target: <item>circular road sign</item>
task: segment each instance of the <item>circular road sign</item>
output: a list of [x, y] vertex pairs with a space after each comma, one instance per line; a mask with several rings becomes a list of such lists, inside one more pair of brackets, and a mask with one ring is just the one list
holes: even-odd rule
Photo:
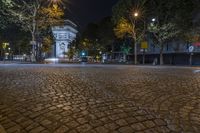
[[190, 46], [189, 48], [189, 52], [193, 52], [194, 50], [194, 46]]

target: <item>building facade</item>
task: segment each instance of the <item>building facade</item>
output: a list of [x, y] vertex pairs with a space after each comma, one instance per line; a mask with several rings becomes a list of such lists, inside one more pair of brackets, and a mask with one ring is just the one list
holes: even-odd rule
[[78, 33], [77, 29], [77, 25], [73, 23], [73, 22], [69, 20], [65, 20], [65, 22], [63, 26], [56, 26], [52, 27], [52, 31], [55, 39], [55, 43], [53, 47], [53, 53], [54, 57], [59, 58], [63, 58], [67, 55], [65, 54], [67, 53], [69, 48], [68, 49], [70, 42], [71, 42], [76, 38], [76, 34]]
[[[196, 65], [200, 65], [200, 43], [194, 43], [192, 44], [184, 42], [180, 40], [172, 40], [174, 41], [170, 41], [164, 45], [163, 56], [164, 62], [165, 64], [178, 65], [189, 65], [191, 60], [191, 64]], [[143, 57], [145, 53], [145, 62], [147, 63], [151, 63], [153, 62], [155, 58], [159, 61], [160, 53], [160, 48], [156, 45], [154, 44], [152, 40], [149, 39], [148, 42], [148, 47], [144, 52], [140, 45], [138, 46], [138, 50], [139, 62], [142, 63]], [[192, 45], [193, 49], [192, 51], [189, 50]]]

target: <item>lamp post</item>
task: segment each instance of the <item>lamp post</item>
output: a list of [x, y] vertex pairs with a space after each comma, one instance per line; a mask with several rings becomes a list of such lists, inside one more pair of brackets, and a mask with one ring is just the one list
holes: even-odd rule
[[[138, 12], [134, 12], [132, 16], [131, 14], [131, 20], [133, 27], [133, 31], [134, 45], [134, 64], [137, 65], [137, 40], [136, 27], [136, 20], [139, 15], [139, 13]], [[133, 20], [134, 17], [134, 22]]]
[[152, 18], [152, 22], [155, 22], [157, 20], [154, 18]]

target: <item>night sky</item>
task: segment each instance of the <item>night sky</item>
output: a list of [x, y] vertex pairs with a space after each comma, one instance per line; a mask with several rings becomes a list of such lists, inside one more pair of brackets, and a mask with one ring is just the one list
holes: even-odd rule
[[103, 17], [110, 16], [112, 11], [112, 6], [119, 0], [70, 0], [70, 2], [68, 5], [68, 7], [66, 12], [66, 16], [73, 21], [78, 25], [80, 29], [82, 29], [90, 22], [96, 22], [102, 19]]

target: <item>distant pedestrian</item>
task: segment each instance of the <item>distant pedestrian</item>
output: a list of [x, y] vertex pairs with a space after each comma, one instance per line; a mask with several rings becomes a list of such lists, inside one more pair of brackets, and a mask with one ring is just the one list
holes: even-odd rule
[[158, 60], [156, 59], [158, 58], [154, 58], [153, 65], [157, 65]]

